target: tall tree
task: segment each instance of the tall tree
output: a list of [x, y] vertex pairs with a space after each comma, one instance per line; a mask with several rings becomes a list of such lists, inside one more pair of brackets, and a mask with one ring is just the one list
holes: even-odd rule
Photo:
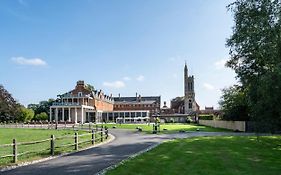
[[248, 105], [246, 99], [245, 93], [241, 87], [237, 85], [236, 85], [229, 88], [223, 89], [223, 94], [219, 103], [221, 108], [223, 111], [222, 119], [226, 120], [239, 121], [248, 121], [249, 119]]
[[32, 120], [34, 116], [34, 111], [32, 109], [24, 108], [26, 107], [21, 107], [20, 112], [16, 119], [18, 120], [16, 121], [27, 122], [28, 122]]
[[0, 121], [8, 121], [15, 120], [16, 116], [19, 114], [20, 110], [20, 105], [4, 87], [3, 85], [0, 85]]
[[48, 115], [49, 115], [50, 107], [55, 100], [54, 99], [50, 99], [46, 101], [40, 101], [39, 104], [30, 104], [29, 103], [28, 108], [33, 110], [35, 113], [35, 115], [39, 114], [44, 112], [45, 113]]
[[[233, 34], [227, 41], [227, 45], [230, 49], [230, 53], [231, 57], [227, 64], [227, 66], [235, 70], [238, 79], [241, 83], [245, 91], [249, 107], [249, 111], [252, 119], [261, 123], [266, 124], [268, 128], [273, 132], [279, 127], [281, 126], [281, 109], [278, 104], [280, 104], [279, 99], [281, 99], [281, 47], [281, 0], [237, 0], [227, 7], [233, 12], [235, 24], [233, 28]], [[259, 128], [267, 128], [264, 126]]]

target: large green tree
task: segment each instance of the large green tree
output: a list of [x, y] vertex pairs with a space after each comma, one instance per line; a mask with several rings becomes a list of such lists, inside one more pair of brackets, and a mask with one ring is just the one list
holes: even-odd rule
[[40, 114], [36, 114], [34, 118], [35, 120], [40, 121], [44, 121], [48, 120], [48, 114], [45, 112], [41, 112]]
[[233, 33], [227, 41], [227, 45], [230, 49], [230, 55], [231, 57], [227, 64], [227, 66], [233, 69], [236, 73], [238, 79], [242, 85], [243, 89], [246, 89], [245, 94], [249, 108], [249, 113], [252, 119], [265, 126], [258, 127], [260, 128], [267, 128], [273, 132], [281, 126], [281, 110], [280, 106], [281, 92], [281, 0], [237, 0], [227, 7], [233, 12], [235, 24], [233, 28]]
[[15, 120], [16, 116], [19, 114], [20, 110], [20, 105], [12, 96], [4, 87], [3, 85], [0, 85], [0, 121], [10, 121]]
[[46, 101], [40, 101], [39, 104], [30, 104], [29, 103], [28, 108], [34, 110], [35, 114], [35, 115], [43, 113], [43, 112], [47, 114], [48, 115], [49, 115], [50, 107], [55, 100], [54, 99], [50, 99]]
[[243, 121], [248, 121], [250, 120], [249, 116], [247, 100], [246, 99], [245, 92], [241, 87], [241, 86], [236, 85], [231, 87], [223, 89], [223, 94], [219, 103], [221, 108], [223, 111], [224, 112], [222, 116], [221, 116], [223, 120]]
[[24, 122], [28, 122], [32, 120], [34, 116], [34, 111], [32, 109], [24, 108], [26, 107], [21, 107], [20, 112], [16, 119], [18, 120], [16, 121]]

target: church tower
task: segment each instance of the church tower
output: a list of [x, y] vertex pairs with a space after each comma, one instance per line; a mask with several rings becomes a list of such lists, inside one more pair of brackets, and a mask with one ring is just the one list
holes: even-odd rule
[[184, 94], [185, 94], [184, 98], [184, 102], [185, 114], [189, 114], [195, 111], [196, 111], [197, 106], [196, 105], [195, 97], [194, 84], [194, 76], [188, 76], [188, 70], [187, 65], [185, 62], [184, 73]]

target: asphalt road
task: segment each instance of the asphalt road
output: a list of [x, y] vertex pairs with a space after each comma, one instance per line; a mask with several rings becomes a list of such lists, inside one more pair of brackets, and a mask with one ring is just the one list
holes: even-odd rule
[[1, 175], [66, 175], [92, 175], [96, 173], [129, 157], [129, 156], [139, 152], [153, 145], [161, 142], [167, 140], [175, 138], [183, 138], [195, 136], [205, 136], [228, 135], [243, 135], [239, 133], [207, 133], [202, 132], [190, 133], [186, 133], [154, 135], [149, 135], [138, 133], [128, 130], [120, 130], [114, 129], [110, 132], [117, 138], [109, 143], [104, 145], [61, 157], [43, 162], [21, 167], [8, 171], [4, 172], [0, 172]]

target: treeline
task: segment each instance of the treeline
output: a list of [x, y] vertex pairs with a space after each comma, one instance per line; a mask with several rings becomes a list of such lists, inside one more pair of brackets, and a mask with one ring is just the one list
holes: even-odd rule
[[226, 66], [234, 70], [239, 84], [223, 90], [223, 95], [220, 102], [220, 106], [224, 112], [223, 118], [229, 120], [247, 120], [256, 122], [256, 129], [260, 131], [269, 131], [274, 132], [281, 129], [281, 48], [281, 0], [238, 0], [228, 6], [228, 8], [233, 14], [235, 24], [233, 28], [233, 33], [226, 43], [230, 50], [230, 58], [227, 63]]
[[54, 99], [50, 99], [47, 101], [42, 101], [38, 104], [31, 104], [26, 108], [15, 100], [9, 92], [5, 89], [3, 85], [0, 85], [0, 122], [28, 122], [32, 120], [41, 121], [43, 121], [48, 120], [50, 105], [55, 101]]

